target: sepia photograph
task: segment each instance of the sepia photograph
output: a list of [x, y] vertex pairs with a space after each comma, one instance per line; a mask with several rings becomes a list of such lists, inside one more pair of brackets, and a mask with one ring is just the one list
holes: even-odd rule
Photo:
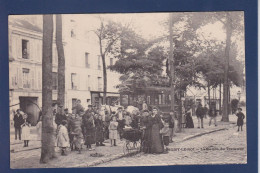
[[247, 164], [247, 143], [245, 41], [244, 11], [221, 11], [217, 12], [126, 13], [70, 14], [26, 15], [8, 15], [9, 82], [10, 152], [10, 169], [45, 168], [125, 167], [140, 166], [208, 165], [239, 164]]

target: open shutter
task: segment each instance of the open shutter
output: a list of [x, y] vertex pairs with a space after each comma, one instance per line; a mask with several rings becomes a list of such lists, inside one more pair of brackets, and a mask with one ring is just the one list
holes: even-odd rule
[[17, 46], [16, 45], [17, 49], [16, 48], [17, 51], [17, 58], [22, 58], [22, 39], [18, 37], [16, 40]]
[[[32, 43], [29, 41], [27, 43], [27, 53], [28, 59], [32, 59], [33, 58], [31, 50]], [[33, 51], [33, 48], [32, 49]]]

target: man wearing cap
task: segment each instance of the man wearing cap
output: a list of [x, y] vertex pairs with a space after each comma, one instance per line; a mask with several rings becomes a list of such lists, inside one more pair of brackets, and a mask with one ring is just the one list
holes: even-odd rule
[[16, 114], [14, 116], [14, 120], [13, 118], [14, 122], [15, 134], [15, 140], [17, 140], [17, 134], [18, 132], [19, 140], [21, 140], [21, 126], [24, 122], [23, 116], [22, 115], [19, 108], [18, 110], [17, 108]]

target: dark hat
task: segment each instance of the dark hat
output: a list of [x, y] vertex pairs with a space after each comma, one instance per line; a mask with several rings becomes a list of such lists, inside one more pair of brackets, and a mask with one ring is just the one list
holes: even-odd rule
[[242, 108], [238, 108], [238, 110], [242, 111]]
[[88, 107], [92, 107], [92, 105], [88, 105]]
[[142, 111], [144, 112], [148, 112], [149, 114], [149, 111], [147, 110]]
[[68, 111], [68, 108], [65, 108], [64, 111]]
[[120, 109], [122, 109], [122, 107], [118, 107], [118, 111]]

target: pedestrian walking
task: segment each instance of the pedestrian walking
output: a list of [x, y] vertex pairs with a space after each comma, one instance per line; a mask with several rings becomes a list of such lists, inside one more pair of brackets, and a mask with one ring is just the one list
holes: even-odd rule
[[23, 116], [22, 115], [20, 109], [17, 109], [17, 110], [15, 114], [13, 119], [14, 123], [15, 133], [15, 140], [17, 140], [17, 135], [20, 141], [21, 139], [21, 126], [24, 122]]
[[241, 127], [241, 131], [243, 131], [242, 127], [243, 127], [245, 115], [242, 113], [242, 108], [238, 108], [238, 113], [236, 114], [237, 118], [237, 122], [238, 130], [236, 131], [239, 131], [239, 127]]
[[202, 107], [201, 103], [199, 103], [196, 111], [196, 115], [198, 120], [198, 128], [204, 128], [203, 125], [204, 112], [204, 108]]
[[118, 146], [116, 145], [116, 141], [118, 134], [118, 129], [117, 131], [118, 126], [118, 122], [116, 120], [116, 116], [112, 116], [112, 120], [110, 122], [109, 129], [108, 127], [109, 131], [109, 138], [111, 143], [111, 147], [114, 146]]
[[24, 123], [21, 125], [22, 131], [21, 137], [24, 142], [24, 147], [28, 147], [29, 141], [31, 139], [30, 136], [30, 126], [31, 126], [29, 122], [27, 121], [28, 115], [26, 114], [24, 114]]
[[67, 155], [66, 150], [66, 148], [70, 146], [69, 141], [68, 131], [66, 127], [67, 123], [66, 119], [65, 121], [64, 119], [58, 127], [57, 143], [57, 146], [61, 148], [61, 154], [62, 156], [66, 156]]
[[[186, 114], [186, 128], [194, 128], [194, 125], [193, 120], [191, 114], [191, 109], [192, 108], [188, 107], [185, 114]], [[200, 118], [198, 118], [199, 120], [200, 122]], [[202, 123], [202, 127], [203, 129], [203, 125]]]
[[217, 126], [216, 118], [217, 114], [216, 109], [214, 105], [211, 105], [209, 111], [209, 116], [210, 118], [209, 123], [209, 127], [211, 125], [211, 121], [214, 120], [214, 125]]

